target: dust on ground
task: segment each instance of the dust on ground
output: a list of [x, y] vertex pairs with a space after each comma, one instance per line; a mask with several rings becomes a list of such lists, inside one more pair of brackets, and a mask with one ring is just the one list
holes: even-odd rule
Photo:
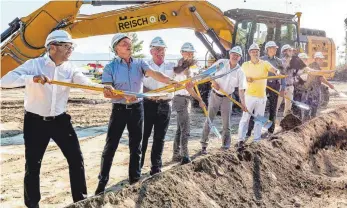
[[[133, 207], [134, 203], [146, 207], [155, 207], [160, 203], [164, 203], [164, 207], [228, 207], [232, 205], [236, 207], [251, 207], [256, 205], [266, 207], [275, 200], [277, 204], [269, 207], [286, 207], [294, 204], [309, 207], [323, 206], [328, 207], [347, 207], [346, 203], [342, 199], [346, 198], [346, 190], [336, 188], [336, 184], [347, 184], [345, 179], [338, 175], [342, 173], [346, 174], [345, 150], [341, 151], [337, 148], [328, 145], [318, 150], [316, 154], [311, 153], [297, 154], [296, 144], [304, 152], [311, 141], [299, 137], [311, 135], [313, 141], [318, 136], [312, 135], [312, 128], [300, 127], [290, 133], [283, 133], [271, 142], [265, 141], [256, 146], [251, 145], [250, 150], [238, 155], [233, 149], [227, 152], [220, 151], [221, 141], [212, 138], [209, 149], [211, 154], [202, 158], [199, 154], [201, 134], [204, 118], [199, 109], [192, 109], [191, 122], [191, 138], [189, 144], [190, 154], [195, 161], [190, 165], [181, 166], [171, 162], [172, 152], [172, 142], [176, 129], [176, 115], [172, 114], [163, 155], [164, 173], [134, 186], [129, 186], [127, 180], [127, 171], [129, 159], [129, 150], [127, 144], [127, 133], [125, 132], [115, 156], [111, 172], [111, 177], [107, 187], [109, 191], [121, 191], [117, 193], [108, 193], [104, 200], [99, 201], [95, 204], [119, 202], [124, 207]], [[69, 180], [67, 163], [60, 150], [55, 144], [51, 143], [47, 149], [43, 161], [41, 171], [41, 207], [64, 207], [72, 202]], [[23, 190], [24, 164], [24, 145], [19, 145], [1, 147], [1, 194], [0, 198], [2, 207], [24, 207]], [[92, 126], [102, 126], [107, 125], [111, 110], [111, 104], [99, 95], [91, 95], [78, 90], [72, 90], [68, 106], [68, 113], [72, 115], [72, 121], [75, 128], [88, 128]], [[11, 90], [2, 90], [1, 109], [1, 136], [18, 134], [22, 133], [24, 111], [23, 106], [24, 89], [13, 89]], [[88, 193], [92, 196], [96, 188], [102, 150], [105, 143], [105, 135], [94, 137], [88, 137], [80, 142], [85, 161], [86, 174]], [[340, 99], [333, 92], [327, 109], [320, 109], [320, 113], [331, 112], [336, 108], [347, 103], [347, 99]], [[309, 195], [305, 195], [315, 188], [319, 181], [332, 180], [323, 184], [311, 201], [306, 200]], [[234, 145], [240, 115], [232, 115], [232, 132]], [[292, 169], [291, 155], [301, 159], [300, 174]], [[143, 170], [144, 178], [148, 177], [151, 144], [149, 144], [145, 165]], [[336, 88], [346, 93], [347, 85], [343, 83], [335, 83]], [[296, 134], [293, 142], [287, 145], [287, 134]], [[261, 185], [258, 191], [253, 192], [253, 181], [258, 181]], [[221, 130], [221, 120], [218, 116], [214, 124]], [[158, 199], [158, 190], [163, 190], [170, 185], [168, 194], [166, 189]], [[256, 170], [260, 171], [260, 177], [250, 174]], [[308, 185], [310, 189], [294, 187], [294, 182], [299, 187]], [[314, 157], [308, 164], [304, 157]], [[346, 118], [337, 118], [342, 122], [346, 123]], [[297, 129], [306, 133], [296, 133]], [[290, 166], [281, 167], [288, 162]], [[180, 190], [189, 190], [189, 192], [180, 192]], [[333, 176], [326, 175], [330, 171]], [[283, 190], [288, 191], [282, 196]], [[288, 181], [281, 179], [289, 177]], [[276, 156], [282, 159], [277, 161]], [[229, 174], [235, 171], [236, 175]], [[312, 177], [308, 172], [314, 173]], [[223, 203], [223, 198], [228, 198]], [[315, 173], [311, 167], [315, 167]], [[200, 181], [206, 181], [206, 185]], [[128, 194], [133, 190], [134, 194]], [[275, 130], [280, 131], [281, 127]], [[284, 151], [283, 155], [278, 154]]]

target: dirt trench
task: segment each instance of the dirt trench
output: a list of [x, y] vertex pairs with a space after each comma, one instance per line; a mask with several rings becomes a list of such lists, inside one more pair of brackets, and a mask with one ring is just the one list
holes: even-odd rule
[[289, 131], [278, 134], [268, 139], [255, 144], [251, 144], [245, 151], [238, 152], [233, 149], [226, 151], [220, 151], [212, 155], [208, 155], [195, 160], [190, 164], [182, 166], [176, 166], [171, 169], [132, 186], [128, 186], [116, 192], [108, 192], [103, 195], [92, 197], [68, 207], [159, 207], [266, 207], [347, 207], [347, 108], [343, 107], [323, 115]]

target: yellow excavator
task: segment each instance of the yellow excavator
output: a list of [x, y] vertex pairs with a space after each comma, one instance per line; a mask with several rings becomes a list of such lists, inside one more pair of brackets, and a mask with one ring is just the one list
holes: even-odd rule
[[[272, 40], [280, 46], [289, 44], [308, 54], [312, 62], [315, 51], [322, 51], [326, 58], [323, 69], [329, 70], [335, 68], [335, 45], [331, 38], [326, 38], [324, 31], [305, 29], [300, 29], [300, 22], [301, 12], [294, 15], [264, 11], [244, 9], [233, 9], [223, 12], [218, 8], [205, 0], [193, 1], [168, 0], [154, 1], [131, 1], [81, 0], [78, 1], [50, 1], [26, 17], [16, 18], [9, 24], [10, 27], [1, 34], [1, 77], [29, 59], [35, 58], [45, 53], [44, 43], [48, 34], [54, 30], [63, 29], [69, 32], [73, 38], [82, 38], [99, 35], [112, 34], [119, 32], [133, 32], [164, 29], [185, 28], [194, 30], [196, 35], [206, 47], [215, 60], [222, 58], [228, 58], [227, 50], [236, 45], [241, 46], [244, 52], [242, 61], [247, 61], [249, 57], [246, 49], [255, 41], [264, 49], [265, 42]], [[89, 15], [80, 14], [79, 10], [84, 5], [102, 6], [113, 5], [130, 5], [134, 5], [120, 9]], [[323, 100], [329, 99], [329, 90], [323, 90]], [[201, 95], [207, 99], [208, 93], [202, 91]], [[221, 51], [216, 53], [214, 45]]]
[[[9, 28], [1, 34], [1, 63], [2, 67], [1, 76], [12, 70], [29, 59], [37, 57], [41, 55], [45, 52], [44, 43], [47, 36], [51, 31], [58, 29], [63, 29], [69, 32], [73, 38], [83, 38], [93, 36], [109, 34], [114, 34], [118, 32], [132, 32], [153, 30], [175, 28], [189, 28], [195, 30], [196, 35], [204, 41], [208, 43], [203, 33], [208, 34], [217, 45], [222, 53], [220, 56], [213, 52], [214, 56], [219, 58], [228, 56], [227, 49], [231, 47], [232, 33], [234, 30], [234, 24], [216, 7], [206, 1], [99, 1], [81, 0], [83, 1], [53, 1], [49, 2], [28, 16], [14, 19], [10, 24]], [[129, 3], [138, 5], [91, 15], [78, 14], [82, 5], [89, 4], [94, 6], [111, 5], [120, 5]], [[214, 49], [208, 47], [209, 51]]]
[[[245, 49], [255, 41], [264, 48], [264, 42], [274, 40], [278, 45], [289, 44], [302, 48], [311, 56], [316, 51], [321, 51], [327, 56], [325, 69], [334, 68], [335, 54], [335, 46], [332, 40], [322, 36], [306, 35], [300, 33], [300, 12], [295, 15], [255, 10], [233, 9], [223, 12], [218, 8], [207, 1], [128, 1], [80, 0], [78, 1], [53, 1], [49, 2], [26, 17], [16, 18], [9, 24], [9, 28], [1, 34], [1, 77], [29, 59], [40, 56], [45, 53], [44, 43], [47, 36], [51, 31], [58, 29], [66, 30], [75, 38], [82, 38], [99, 35], [112, 34], [119, 32], [135, 32], [162, 29], [185, 28], [194, 30], [196, 35], [203, 43], [215, 59], [228, 57], [227, 50], [234, 45], [240, 45], [244, 51], [244, 61], [248, 59], [248, 55]], [[97, 6], [134, 4], [135, 6], [89, 15], [80, 14], [79, 11], [82, 6], [87, 4]], [[217, 46], [220, 52], [216, 53], [213, 46]]]

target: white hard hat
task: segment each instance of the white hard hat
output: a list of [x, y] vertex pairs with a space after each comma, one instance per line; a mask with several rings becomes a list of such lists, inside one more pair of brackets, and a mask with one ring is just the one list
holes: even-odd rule
[[191, 43], [187, 42], [183, 44], [181, 48], [181, 51], [190, 52], [195, 52], [195, 51], [194, 47]]
[[320, 58], [324, 59], [325, 58], [323, 54], [321, 53], [323, 52], [317, 52], [314, 54], [314, 58]]
[[270, 47], [274, 47], [278, 48], [277, 44], [273, 41], [268, 41], [265, 45], [265, 50], [268, 50], [266, 49]]
[[166, 44], [165, 43], [161, 37], [156, 37], [151, 41], [150, 46], [151, 47], [162, 47], [167, 48]]
[[56, 30], [52, 32], [47, 36], [45, 43], [45, 47], [48, 48], [49, 44], [53, 42], [63, 42], [70, 43], [74, 44], [73, 40], [70, 34], [67, 32], [63, 30]]
[[305, 53], [299, 53], [298, 56], [299, 58], [304, 59], [308, 59], [308, 55]]
[[236, 46], [234, 47], [230, 50], [229, 51], [229, 56], [232, 52], [233, 53], [239, 54], [242, 58], [242, 50], [240, 46]]
[[248, 52], [252, 50], [259, 50], [260, 51], [259, 45], [256, 43], [254, 43], [249, 47]]
[[293, 48], [288, 44], [284, 44], [286, 45], [283, 45], [281, 49], [281, 53], [282, 53], [286, 50], [291, 49]]
[[112, 39], [111, 42], [111, 48], [112, 52], [116, 52], [114, 50], [114, 45], [118, 44], [121, 40], [125, 38], [129, 38], [130, 40], [130, 37], [123, 33], [116, 33]]

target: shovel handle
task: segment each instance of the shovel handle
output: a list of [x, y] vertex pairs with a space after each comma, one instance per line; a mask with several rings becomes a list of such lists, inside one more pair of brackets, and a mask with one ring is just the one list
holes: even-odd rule
[[251, 78], [254, 80], [271, 79], [282, 79], [287, 77], [287, 75], [279, 75], [277, 76], [267, 76], [263, 77]]
[[[195, 89], [197, 94], [200, 99], [201, 97], [201, 95], [198, 88], [196, 84], [194, 85], [194, 89]], [[208, 117], [208, 113], [206, 107], [204, 107], [202, 108], [204, 113], [206, 117]]]
[[[268, 86], [267, 87], [268, 89], [279, 95], [280, 95], [280, 92]], [[286, 96], [283, 96], [284, 98], [292, 102], [293, 102], [295, 101]]]
[[224, 95], [234, 103], [240, 107], [242, 109], [243, 109], [242, 105], [240, 104], [242, 103], [240, 103], [227, 94], [226, 92], [220, 89], [218, 91], [222, 93]]

